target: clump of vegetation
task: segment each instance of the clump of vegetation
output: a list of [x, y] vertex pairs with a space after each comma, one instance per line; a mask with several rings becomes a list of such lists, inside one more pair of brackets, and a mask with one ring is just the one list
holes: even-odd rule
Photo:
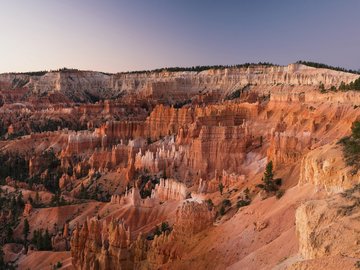
[[339, 142], [343, 145], [343, 152], [345, 159], [346, 164], [353, 167], [353, 173], [356, 174], [360, 167], [360, 122], [358, 121], [357, 121], [353, 123], [352, 128], [352, 133], [350, 136], [342, 138]]
[[[141, 199], [142, 198], [150, 197], [153, 189], [154, 189], [156, 185], [160, 183], [160, 178], [154, 175], [151, 175], [145, 172], [140, 174], [137, 180], [137, 186], [139, 187]], [[165, 169], [164, 172], [163, 177], [164, 179], [166, 178]]]
[[216, 65], [202, 66], [182, 67], [170, 67], [158, 69], [150, 70], [134, 71], [124, 72], [120, 74], [139, 74], [148, 73], [153, 72], [151, 73], [172, 72], [179, 72], [186, 71], [199, 72], [212, 69], [216, 69], [237, 68], [247, 68], [253, 66], [279, 66], [277, 65], [272, 63], [266, 62], [260, 62], [256, 63], [249, 63], [233, 65]]
[[193, 103], [192, 102], [192, 100], [190, 99], [186, 99], [188, 100], [179, 101], [175, 103], [173, 107], [177, 109], [181, 108], [186, 105], [189, 104]]
[[281, 189], [275, 192], [277, 193], [275, 195], [277, 199], [279, 199], [284, 195], [285, 191]]
[[62, 266], [62, 262], [58, 261], [56, 264], [55, 266], [54, 264], [54, 269], [60, 269]]
[[56, 207], [61, 206], [67, 205], [67, 203], [64, 198], [61, 194], [61, 191], [56, 192], [53, 196], [52, 196], [50, 204], [51, 207], [58, 206]]
[[231, 208], [232, 204], [230, 200], [228, 199], [224, 199], [221, 204], [220, 208], [217, 214], [218, 215], [222, 216]]
[[334, 86], [332, 86], [328, 89], [325, 89], [324, 85], [321, 83], [320, 82], [319, 89], [322, 94], [323, 93], [328, 93], [326, 92], [331, 91], [335, 92], [339, 90], [340, 91], [349, 91], [351, 90], [360, 91], [360, 78], [359, 78], [354, 81], [349, 83], [350, 84], [346, 84], [342, 81], [338, 89]]
[[226, 212], [225, 209], [226, 208], [222, 205], [219, 211], [219, 213], [222, 217]]
[[170, 233], [172, 231], [172, 227], [170, 226], [168, 222], [162, 222], [160, 226], [156, 226], [154, 231], [153, 233], [148, 235], [147, 238], [147, 240], [153, 240], [155, 236], [159, 236], [164, 233]]
[[17, 155], [13, 153], [12, 153], [5, 152], [0, 154], [0, 179], [3, 183], [4, 179], [9, 176], [14, 179], [21, 181], [25, 181], [29, 176], [28, 171], [28, 162], [24, 156]]
[[256, 186], [264, 190], [269, 193], [270, 192], [275, 192], [279, 190], [279, 185], [280, 187], [282, 183], [282, 179], [280, 178], [278, 178], [274, 179], [273, 166], [273, 164], [271, 160], [266, 166], [266, 167], [263, 178], [262, 177], [263, 184], [260, 184]]
[[325, 93], [326, 91], [324, 84], [321, 82], [319, 86], [319, 89], [321, 93]]
[[214, 208], [214, 204], [212, 200], [210, 199], [209, 199], [205, 201], [207, 204], [208, 208], [210, 211]]
[[[244, 197], [238, 201], [236, 205], [238, 209], [239, 208], [243, 207], [249, 205], [250, 205], [251, 201], [250, 196], [250, 192], [248, 188], [247, 187], [244, 191]], [[239, 196], [238, 198], [240, 198]]]
[[78, 193], [77, 198], [82, 199], [90, 199], [90, 196], [86, 188], [84, 187], [83, 183], [81, 183], [80, 188], [79, 195]]
[[352, 90], [360, 91], [360, 78], [359, 78], [354, 81], [349, 83], [350, 84], [346, 84], [343, 82], [342, 81], [339, 87], [339, 90], [343, 91]]
[[249, 200], [239, 200], [236, 205], [238, 207], [236, 208], [240, 208], [248, 205], [252, 202]]
[[37, 250], [41, 251], [52, 250], [51, 236], [47, 229], [46, 229], [44, 233], [42, 229], [38, 229], [40, 230], [35, 230], [33, 233], [33, 237], [31, 241], [31, 243], [35, 246]]
[[228, 199], [224, 199], [226, 200], [223, 200], [222, 204], [226, 207], [231, 207], [231, 201]]
[[242, 93], [244, 92], [249, 85], [250, 84], [248, 84], [243, 87], [232, 92], [225, 97], [225, 100], [232, 100], [238, 98], [240, 98]]
[[30, 232], [30, 228], [29, 223], [27, 219], [25, 219], [23, 225], [23, 231], [22, 231], [24, 239], [25, 250], [27, 250], [27, 247], [28, 243], [27, 238]]
[[14, 241], [13, 233], [14, 229], [19, 223], [19, 218], [22, 214], [24, 209], [25, 204], [23, 198], [22, 193], [17, 191], [9, 193], [0, 189], [0, 209], [11, 212], [10, 218], [7, 219], [6, 222], [0, 222], [0, 245]]
[[48, 71], [44, 70], [45, 71], [41, 71], [25, 72], [12, 72], [9, 74], [17, 75], [21, 75], [36, 76], [41, 76], [45, 75]]

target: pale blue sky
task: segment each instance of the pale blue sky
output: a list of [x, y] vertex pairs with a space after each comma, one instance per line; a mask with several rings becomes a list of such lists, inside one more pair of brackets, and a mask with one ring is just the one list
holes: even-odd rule
[[237, 0], [208, 1], [202, 0], [72, 0], [0, 0], [0, 23], [1, 27], [0, 50], [0, 72], [45, 70], [69, 67], [90, 70], [98, 70], [111, 72], [148, 69], [170, 66], [183, 66], [225, 64], [265, 61], [281, 64], [286, 64], [300, 60], [311, 60], [354, 69], [360, 69], [360, 1], [356, 0]]

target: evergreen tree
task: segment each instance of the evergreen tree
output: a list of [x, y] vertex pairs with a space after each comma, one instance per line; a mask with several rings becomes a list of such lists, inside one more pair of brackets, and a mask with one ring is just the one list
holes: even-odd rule
[[89, 197], [88, 193], [83, 184], [84, 183], [81, 183], [79, 197], [81, 199], [88, 199]]
[[26, 241], [30, 231], [29, 223], [27, 219], [24, 220], [23, 229], [23, 234], [25, 241]]
[[25, 203], [24, 202], [22, 192], [20, 192], [17, 198], [17, 206], [20, 208], [24, 207]]
[[34, 202], [32, 196], [30, 195], [28, 199], [28, 201], [32, 206]]
[[262, 179], [262, 180], [264, 184], [261, 184], [257, 185], [258, 187], [263, 189], [268, 192], [272, 192], [277, 191], [281, 183], [282, 182], [280, 178], [276, 179], [274, 179], [273, 166], [272, 160], [271, 162], [270, 160], [266, 166], [263, 178]]
[[266, 183], [264, 184], [268, 184], [273, 181], [274, 174], [273, 173], [273, 164], [271, 160], [266, 166], [266, 168], [264, 174], [263, 181]]
[[358, 121], [356, 122], [354, 122], [352, 126], [352, 136], [356, 141], [356, 139], [360, 139], [360, 122]]
[[224, 187], [222, 183], [220, 183], [219, 185], [219, 189], [221, 196], [223, 193], [223, 189]]
[[6, 234], [7, 242], [12, 242], [13, 238], [13, 230], [11, 226], [8, 226], [6, 230]]
[[44, 249], [47, 250], [52, 250], [51, 237], [51, 236], [48, 231], [48, 229], [46, 229], [43, 239], [45, 240], [43, 240], [44, 242]]

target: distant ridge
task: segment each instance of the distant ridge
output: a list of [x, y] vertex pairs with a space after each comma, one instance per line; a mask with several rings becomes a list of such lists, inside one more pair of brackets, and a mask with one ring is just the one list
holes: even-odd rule
[[[181, 71], [199, 72], [214, 69], [239, 68], [246, 68], [252, 66], [281, 66], [281, 65], [268, 62], [259, 62], [257, 63], [247, 63], [231, 65], [204, 65], [185, 67], [167, 67], [155, 69], [147, 70], [140, 70], [120, 72], [112, 73], [97, 71], [93, 71], [101, 73], [105, 75], [124, 74], [141, 74], [150, 73], [173, 72], [183, 72]], [[42, 76], [47, 73], [56, 72], [68, 73], [66, 72], [82, 72], [91, 71], [93, 70], [82, 70], [74, 68], [67, 68], [65, 67], [54, 70], [49, 70], [22, 72], [7, 72], [2, 74], [26, 75], [31, 76]], [[337, 66], [337, 67], [321, 63], [310, 61], [299, 60], [295, 64], [300, 64], [316, 68], [321, 68], [350, 73], [355, 74], [360, 74], [360, 70], [346, 69], [342, 67]]]
[[[106, 75], [121, 74], [131, 74], [154, 73], [160, 73], [165, 71], [169, 72], [173, 72], [190, 71], [199, 72], [212, 69], [238, 68], [242, 68], [252, 66], [280, 66], [280, 65], [267, 62], [260, 62], [256, 63], [248, 63], [232, 65], [211, 65], [184, 67], [166, 67], [157, 69], [147, 70], [129, 71], [114, 73], [100, 72], [99, 70], [98, 72]], [[68, 68], [64, 67], [56, 70], [52, 70], [48, 71], [44, 70], [43, 71], [23, 72], [8, 72], [8, 74], [13, 74], [33, 76], [42, 76], [50, 72], [70, 72], [85, 71], [73, 68]]]

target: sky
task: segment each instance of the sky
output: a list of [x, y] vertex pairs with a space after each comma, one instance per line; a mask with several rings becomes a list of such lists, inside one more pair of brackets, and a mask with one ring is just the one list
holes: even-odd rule
[[111, 72], [152, 69], [166, 67], [227, 64], [228, 65], [263, 61], [284, 65], [300, 60], [309, 60], [352, 69], [360, 69], [360, 0], [354, 0], [172, 0], [0, 0], [0, 72], [18, 72], [44, 70], [52, 70], [64, 67]]

